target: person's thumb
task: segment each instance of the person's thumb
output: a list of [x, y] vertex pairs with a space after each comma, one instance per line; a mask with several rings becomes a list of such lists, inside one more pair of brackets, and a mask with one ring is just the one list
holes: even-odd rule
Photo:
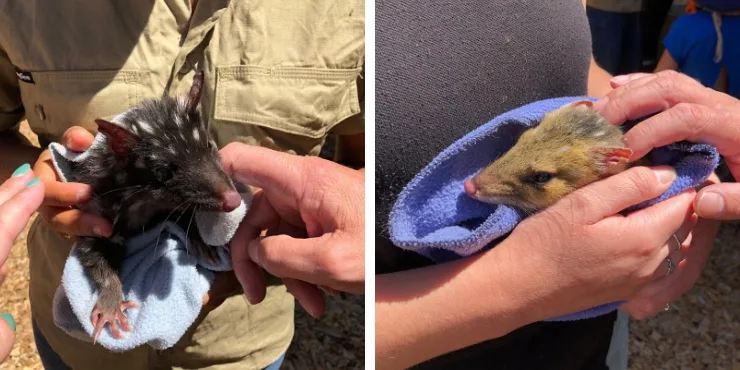
[[273, 275], [282, 278], [290, 278], [300, 280], [319, 285], [329, 285], [327, 268], [329, 264], [322, 252], [326, 248], [327, 241], [324, 236], [316, 238], [300, 239], [283, 234], [256, 238], [249, 243], [247, 248], [250, 259]]
[[0, 364], [6, 361], [10, 354], [15, 342], [15, 332], [16, 326], [15, 322], [13, 318], [10, 314], [6, 313], [1, 315], [0, 324]]
[[[573, 192], [552, 207], [552, 212], [559, 212], [576, 223], [591, 224], [599, 221], [606, 217], [616, 214], [632, 206], [656, 197], [666, 191], [677, 176], [675, 170], [668, 166], [658, 166], [651, 168], [639, 166], [588, 185]], [[580, 212], [572, 212], [576, 209]]]
[[705, 186], [697, 195], [694, 201], [694, 209], [698, 216], [702, 218], [718, 220], [735, 220], [740, 219], [740, 185], [733, 183], [722, 183]]

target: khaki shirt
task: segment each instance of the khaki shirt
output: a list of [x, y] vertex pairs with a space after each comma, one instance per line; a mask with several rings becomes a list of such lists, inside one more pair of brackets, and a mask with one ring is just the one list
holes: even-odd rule
[[[171, 95], [188, 92], [195, 70], [204, 70], [205, 80], [202, 98], [203, 112], [220, 147], [234, 140], [303, 155], [318, 155], [328, 133], [355, 134], [364, 132], [364, 121], [358, 96], [364, 59], [364, 4], [363, 0], [340, 1], [318, 0], [200, 0], [193, 11], [189, 0], [72, 1], [0, 1], [0, 130], [10, 129], [25, 117], [43, 146], [58, 139], [68, 127], [79, 125], [95, 131], [94, 118], [111, 118], [146, 98], [159, 98], [167, 88]], [[288, 348], [294, 332], [293, 320], [294, 300], [281, 284], [270, 287], [264, 303], [251, 307], [240, 295], [230, 298], [205, 316], [173, 349], [159, 352], [145, 346], [120, 355], [71, 338], [52, 324], [52, 297], [59, 284], [63, 266], [71, 245], [41, 221], [35, 222], [28, 237], [31, 276], [30, 295], [33, 316], [45, 338], [69, 366], [76, 369], [122, 369], [163, 368], [260, 369], [275, 361]]]

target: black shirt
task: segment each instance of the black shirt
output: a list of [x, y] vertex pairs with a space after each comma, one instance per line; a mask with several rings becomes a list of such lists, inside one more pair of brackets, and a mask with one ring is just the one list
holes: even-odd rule
[[[504, 112], [537, 100], [562, 96], [585, 95], [591, 51], [591, 41], [587, 17], [579, 0], [546, 1], [530, 0], [470, 1], [376, 0], [376, 274], [398, 271], [430, 264], [426, 259], [392, 246], [387, 235], [388, 214], [400, 190], [443, 149], [468, 132]], [[607, 369], [605, 363], [616, 313], [597, 318], [573, 322], [536, 323], [515, 331], [504, 337], [475, 345], [420, 364], [419, 369], [485, 368], [506, 369]]]

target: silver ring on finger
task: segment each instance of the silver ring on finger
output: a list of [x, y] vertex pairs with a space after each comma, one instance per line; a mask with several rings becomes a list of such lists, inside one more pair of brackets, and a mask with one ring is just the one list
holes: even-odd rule
[[669, 255], [667, 258], [668, 268], [666, 275], [670, 275], [673, 271], [674, 269], [674, 265], [672, 260]]
[[673, 238], [676, 242], [676, 249], [673, 251], [677, 252], [681, 250], [682, 244], [676, 234], [672, 234]]

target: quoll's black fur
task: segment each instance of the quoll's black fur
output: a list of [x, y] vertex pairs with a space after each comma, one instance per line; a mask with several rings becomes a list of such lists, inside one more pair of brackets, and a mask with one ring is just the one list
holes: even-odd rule
[[107, 322], [115, 338], [121, 338], [116, 320], [126, 332], [131, 330], [124, 313], [127, 308], [136, 307], [135, 303], [123, 302], [121, 281], [118, 274], [124, 254], [123, 241], [167, 219], [174, 219], [188, 234], [189, 250], [195, 253], [213, 253], [196, 232], [189, 233], [194, 211], [231, 211], [239, 206], [241, 199], [230, 179], [223, 169], [216, 144], [212, 140], [199, 112], [199, 104], [203, 75], [198, 71], [188, 97], [167, 97], [157, 100], [147, 100], [127, 112], [115, 124], [101, 119], [96, 120], [99, 130], [106, 137], [106, 144], [90, 149], [89, 159], [74, 166], [69, 181], [89, 184], [93, 189], [93, 199], [83, 207], [84, 211], [105, 217], [113, 222], [113, 235], [109, 238], [80, 237], [77, 244], [79, 258], [99, 292], [99, 299], [90, 317], [95, 329], [93, 336], [94, 343]]

